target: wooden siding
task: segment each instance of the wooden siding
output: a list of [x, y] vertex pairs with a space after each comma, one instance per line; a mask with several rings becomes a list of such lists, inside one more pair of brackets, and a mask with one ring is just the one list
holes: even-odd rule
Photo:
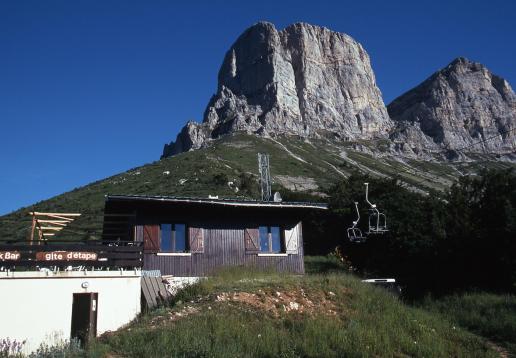
[[[253, 246], [259, 245], [259, 240], [252, 245], [248, 242], [246, 254], [245, 232], [254, 232], [253, 237], [257, 235], [257, 229], [260, 225], [269, 226], [278, 226], [284, 229], [291, 229], [308, 215], [310, 210], [300, 208], [278, 207], [247, 207], [217, 206], [198, 203], [151, 202], [127, 201], [115, 202], [107, 201], [105, 211], [109, 214], [115, 214], [134, 215], [134, 223], [137, 229], [130, 230], [135, 234], [134, 241], [151, 241], [151, 237], [160, 236], [152, 229], [145, 240], [145, 228], [150, 227], [155, 228], [161, 223], [185, 223], [189, 229], [193, 228], [202, 229], [203, 252], [194, 252], [189, 256], [158, 255], [154, 252], [144, 252], [144, 260], [143, 269], [148, 270], [160, 270], [163, 275], [172, 275], [178, 277], [195, 277], [212, 275], [218, 268], [225, 266], [253, 266], [258, 268], [275, 270], [281, 272], [300, 274], [304, 274], [302, 228], [299, 226], [299, 241], [297, 254], [290, 254], [286, 256], [258, 256], [257, 250]], [[193, 251], [202, 251], [199, 243], [195, 246]]]
[[189, 256], [161, 256], [150, 253], [144, 253], [144, 270], [160, 269], [163, 275], [173, 275], [179, 277], [193, 277], [206, 276], [212, 274], [220, 267], [233, 266], [249, 266], [264, 269], [271, 269], [280, 272], [303, 274], [304, 270], [302, 233], [301, 222], [299, 229], [299, 249], [297, 254], [290, 254], [286, 256], [259, 256], [255, 253], [246, 253], [244, 233], [247, 227], [227, 224], [221, 225], [204, 227], [204, 253], [193, 253]]

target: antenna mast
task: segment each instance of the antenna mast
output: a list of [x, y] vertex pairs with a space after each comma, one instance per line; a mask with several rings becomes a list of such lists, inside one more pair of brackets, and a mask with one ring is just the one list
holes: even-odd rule
[[269, 164], [269, 155], [262, 153], [258, 153], [258, 160], [260, 179], [260, 184], [262, 201], [270, 201], [272, 195], [271, 192], [271, 182]]

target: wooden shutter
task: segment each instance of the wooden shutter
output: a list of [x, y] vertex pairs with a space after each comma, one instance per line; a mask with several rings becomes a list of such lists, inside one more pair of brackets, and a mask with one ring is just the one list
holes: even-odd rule
[[190, 252], [193, 253], [204, 253], [204, 231], [202, 228], [190, 227], [189, 228], [188, 232], [189, 236], [189, 242]]
[[144, 230], [144, 226], [142, 225], [136, 225], [135, 230], [135, 234], [134, 241], [137, 242], [143, 242], [143, 238], [144, 234], [143, 235]]
[[298, 254], [299, 240], [299, 230], [300, 226], [299, 223], [289, 229], [285, 229], [284, 233], [286, 253], [289, 254]]
[[154, 253], [158, 252], [160, 248], [159, 239], [159, 225], [155, 224], [150, 225], [145, 225], [143, 230], [144, 252], [147, 253]]
[[248, 228], [250, 229], [245, 229], [244, 235], [245, 243], [245, 248], [246, 252], [251, 253], [256, 253], [260, 252], [260, 247], [259, 232], [258, 228]]

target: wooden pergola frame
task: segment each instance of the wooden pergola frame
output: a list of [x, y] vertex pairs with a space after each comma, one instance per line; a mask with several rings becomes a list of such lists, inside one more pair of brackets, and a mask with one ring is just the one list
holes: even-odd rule
[[79, 213], [62, 213], [40, 212], [31, 212], [28, 214], [32, 216], [32, 222], [31, 233], [29, 239], [31, 245], [34, 241], [34, 235], [37, 228], [38, 234], [38, 242], [46, 240], [50, 237], [55, 236], [56, 233], [60, 231], [64, 228], [70, 223], [74, 221], [78, 217], [82, 215]]

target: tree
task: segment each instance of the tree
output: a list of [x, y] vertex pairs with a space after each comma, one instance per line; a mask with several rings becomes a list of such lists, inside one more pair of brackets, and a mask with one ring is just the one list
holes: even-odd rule
[[[327, 192], [331, 195], [329, 202], [333, 222], [326, 226], [325, 237], [338, 238], [334, 243], [340, 246], [341, 251], [357, 270], [365, 274], [383, 276], [392, 275], [404, 282], [412, 291], [429, 290], [436, 292], [475, 287], [508, 291], [516, 289], [516, 176], [512, 170], [482, 171], [479, 176], [462, 177], [447, 193], [425, 196], [406, 189], [395, 179], [376, 179], [357, 173], [337, 184]], [[360, 228], [365, 232], [367, 224], [368, 206], [365, 202], [364, 182], [370, 182], [370, 199], [386, 215], [389, 233], [369, 238], [365, 244], [354, 244], [347, 241], [345, 231], [355, 219], [354, 202], [358, 201], [361, 214]]]

